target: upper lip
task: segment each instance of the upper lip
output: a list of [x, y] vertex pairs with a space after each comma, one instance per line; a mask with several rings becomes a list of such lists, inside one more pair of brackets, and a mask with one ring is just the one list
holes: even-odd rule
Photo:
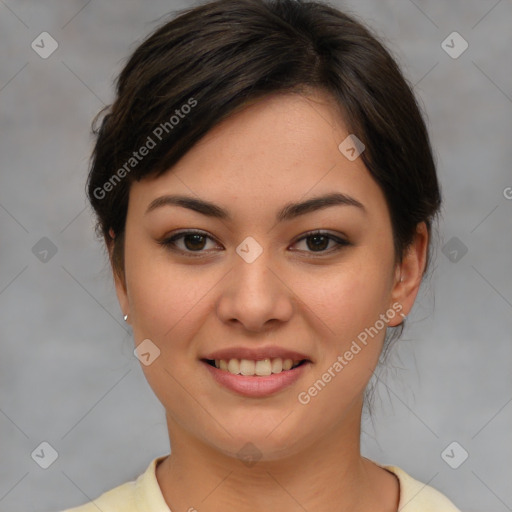
[[201, 359], [215, 360], [244, 359], [258, 361], [258, 360], [279, 358], [286, 359], [291, 359], [294, 361], [311, 360], [308, 356], [302, 353], [276, 346], [270, 346], [266, 347], [251, 348], [243, 347], [232, 347], [219, 350], [210, 353]]

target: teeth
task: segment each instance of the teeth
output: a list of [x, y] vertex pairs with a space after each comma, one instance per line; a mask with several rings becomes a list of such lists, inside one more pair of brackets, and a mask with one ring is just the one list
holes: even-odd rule
[[231, 373], [234, 374], [239, 374], [240, 372], [240, 362], [236, 359], [230, 359], [229, 361], [227, 370]]
[[272, 364], [271, 369], [272, 373], [280, 373], [283, 369], [283, 361], [281, 358], [277, 358], [272, 361]]
[[260, 360], [256, 362], [255, 367], [255, 374], [261, 376], [267, 376], [272, 374], [272, 368], [270, 359], [266, 359], [264, 360]]
[[215, 367], [222, 370], [227, 371], [235, 375], [240, 374], [247, 376], [267, 376], [291, 369], [297, 366], [300, 362], [300, 360], [294, 361], [291, 359], [284, 359], [280, 358], [270, 359], [269, 358], [257, 361], [244, 359], [215, 360]]
[[255, 373], [255, 367], [256, 365], [254, 361], [242, 359], [240, 362], [240, 373], [243, 375], [254, 375]]

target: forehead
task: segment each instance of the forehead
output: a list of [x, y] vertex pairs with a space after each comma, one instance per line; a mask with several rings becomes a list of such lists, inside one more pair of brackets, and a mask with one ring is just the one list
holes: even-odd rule
[[130, 208], [145, 209], [158, 195], [168, 193], [184, 193], [225, 205], [227, 210], [254, 216], [261, 207], [277, 210], [281, 204], [335, 191], [354, 197], [364, 204], [368, 203], [378, 208], [385, 207], [383, 195], [360, 158], [348, 160], [338, 147], [350, 135], [341, 116], [341, 110], [330, 96], [319, 90], [307, 94], [287, 93], [272, 94], [250, 104], [221, 122], [211, 130], [171, 169], [157, 178], [147, 178], [133, 183], [130, 192]]

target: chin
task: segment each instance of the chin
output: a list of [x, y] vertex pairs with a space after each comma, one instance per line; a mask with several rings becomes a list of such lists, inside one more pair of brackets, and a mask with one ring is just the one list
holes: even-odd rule
[[227, 430], [233, 435], [231, 436], [222, 429], [217, 432], [218, 436], [212, 436], [212, 430], [208, 431], [201, 436], [210, 447], [226, 456], [244, 461], [250, 466], [259, 461], [270, 461], [282, 459], [300, 452], [304, 445], [304, 439], [302, 435], [288, 425], [288, 429], [283, 428], [283, 424], [279, 426], [277, 421], [271, 429], [266, 422], [260, 425], [255, 422], [248, 422], [243, 428], [230, 428], [226, 425]]

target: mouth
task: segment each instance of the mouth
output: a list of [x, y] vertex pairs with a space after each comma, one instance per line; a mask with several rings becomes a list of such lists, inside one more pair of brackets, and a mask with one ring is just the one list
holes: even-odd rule
[[257, 360], [232, 358], [226, 359], [202, 359], [202, 361], [219, 370], [235, 375], [262, 377], [278, 374], [290, 371], [311, 361], [307, 359], [296, 359], [275, 357], [277, 358], [266, 358]]
[[300, 379], [304, 379], [313, 364], [311, 360], [305, 358], [299, 359], [299, 354], [288, 353], [291, 357], [279, 357], [275, 354], [259, 355], [253, 353], [245, 355], [255, 359], [234, 358], [232, 354], [222, 354], [223, 359], [213, 359], [209, 356], [200, 360], [210, 377], [221, 387], [240, 396], [259, 399], [266, 398], [281, 392], [297, 383]]
[[307, 353], [300, 352], [275, 345], [259, 346], [235, 346], [200, 355], [200, 361], [212, 379], [223, 388], [242, 396], [253, 398], [265, 398], [279, 393], [292, 386], [308, 374], [315, 362]]

